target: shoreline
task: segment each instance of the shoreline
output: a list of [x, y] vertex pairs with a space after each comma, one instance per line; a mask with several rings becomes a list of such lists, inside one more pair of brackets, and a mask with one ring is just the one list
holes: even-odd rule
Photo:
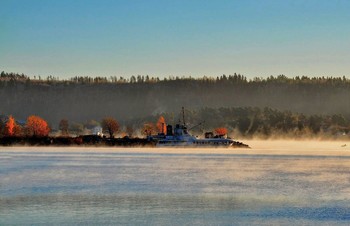
[[303, 156], [350, 156], [350, 145], [343, 141], [302, 141], [280, 140], [269, 140], [265, 141], [259, 140], [246, 140], [242, 142], [249, 144], [250, 148], [205, 148], [201, 147], [195, 148], [187, 148], [175, 147], [171, 148], [157, 147], [146, 147], [136, 146], [132, 147], [108, 146], [94, 146], [90, 145], [84, 146], [21, 146], [23, 145], [15, 146], [0, 146], [0, 152], [45, 152], [56, 153], [60, 152], [75, 153], [111, 153], [154, 154], [204, 154], [213, 155], [218, 154], [241, 155], [268, 155]]

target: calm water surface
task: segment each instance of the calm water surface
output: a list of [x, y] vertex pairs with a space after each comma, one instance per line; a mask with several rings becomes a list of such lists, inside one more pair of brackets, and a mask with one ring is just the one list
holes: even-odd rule
[[104, 152], [97, 149], [93, 152], [73, 151], [62, 148], [62, 152], [51, 152], [41, 148], [36, 151], [24, 151], [2, 148], [0, 152], [0, 225], [111, 225], [117, 224], [128, 225], [299, 225], [350, 225], [350, 157], [334, 156], [241, 155], [235, 154], [233, 149], [228, 154], [193, 154], [185, 154], [131, 153], [127, 150], [123, 153]]

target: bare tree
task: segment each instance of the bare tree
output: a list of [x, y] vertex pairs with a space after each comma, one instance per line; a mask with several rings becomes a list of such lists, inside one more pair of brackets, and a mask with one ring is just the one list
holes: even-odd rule
[[65, 136], [69, 135], [68, 134], [68, 132], [69, 124], [67, 119], [62, 119], [59, 124], [59, 129], [61, 130], [61, 134]]
[[112, 138], [113, 138], [115, 133], [119, 131], [119, 124], [114, 118], [110, 117], [107, 117], [102, 120], [102, 125], [103, 131], [108, 133], [111, 139]]
[[128, 125], [126, 128], [126, 132], [128, 136], [128, 137], [132, 137], [134, 132], [134, 130], [132, 126]]
[[141, 132], [142, 132], [143, 135], [150, 136], [156, 132], [157, 131], [156, 126], [152, 123], [145, 123], [143, 127]]

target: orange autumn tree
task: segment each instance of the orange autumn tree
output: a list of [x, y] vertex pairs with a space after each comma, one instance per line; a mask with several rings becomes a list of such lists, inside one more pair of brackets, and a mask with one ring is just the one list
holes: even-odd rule
[[227, 134], [227, 129], [223, 127], [219, 127], [221, 128], [216, 128], [215, 131], [216, 134], [220, 136], [228, 135]]
[[15, 131], [14, 131], [16, 126], [15, 119], [11, 116], [13, 115], [10, 115], [6, 124], [5, 123], [5, 128], [4, 132], [5, 136], [13, 136]]
[[166, 133], [166, 125], [165, 120], [163, 116], [160, 116], [157, 123], [157, 128], [159, 133]]
[[22, 136], [23, 135], [22, 132], [22, 127], [19, 125], [15, 124], [15, 126], [13, 130], [13, 135], [16, 136]]
[[39, 137], [48, 136], [50, 129], [47, 122], [43, 119], [37, 116], [33, 115], [27, 118], [26, 127], [27, 134], [30, 136], [35, 136]]

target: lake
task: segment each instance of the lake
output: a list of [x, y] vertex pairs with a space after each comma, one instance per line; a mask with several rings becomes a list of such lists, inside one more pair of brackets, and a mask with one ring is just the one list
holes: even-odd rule
[[4, 147], [0, 148], [0, 225], [113, 225], [117, 224], [128, 225], [350, 225], [350, 148], [339, 142], [300, 142], [292, 141], [268, 142], [246, 141], [253, 149], [182, 149], [104, 148]]

